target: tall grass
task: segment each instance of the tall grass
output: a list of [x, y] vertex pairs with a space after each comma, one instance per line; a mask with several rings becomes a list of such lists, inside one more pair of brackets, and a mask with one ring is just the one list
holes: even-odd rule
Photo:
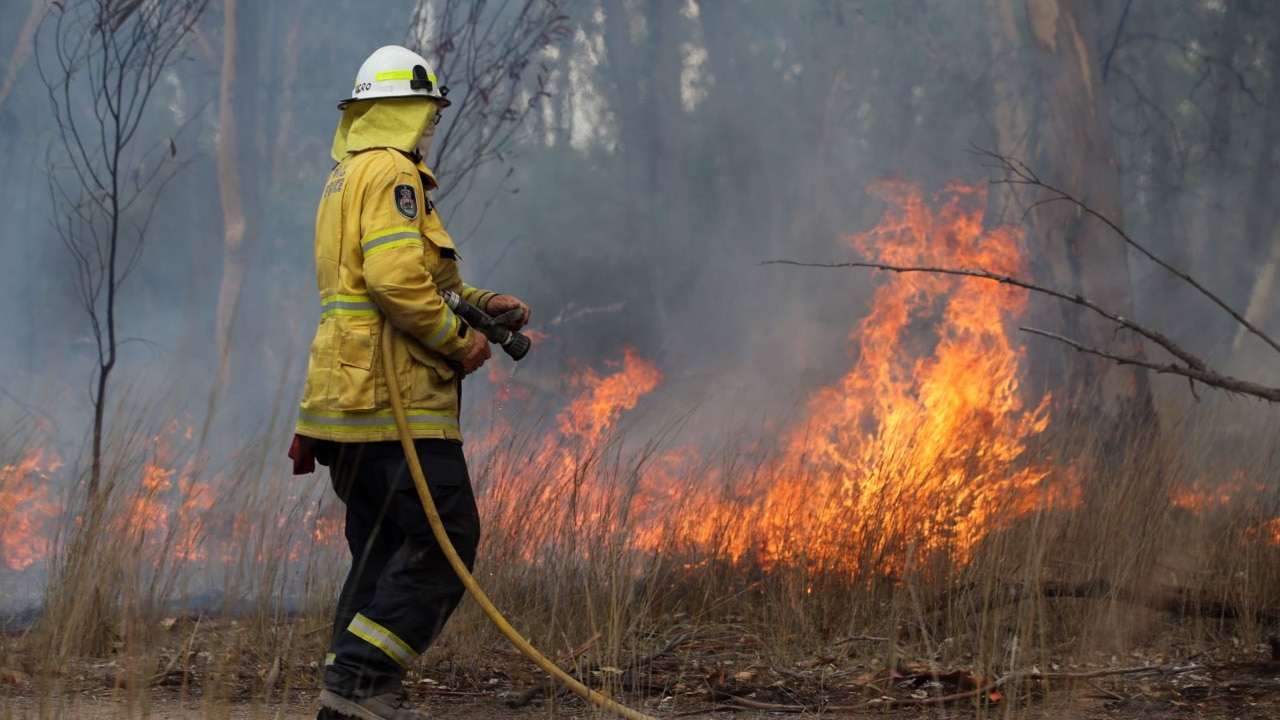
[[[679, 422], [652, 439], [621, 429], [577, 444], [558, 438], [545, 413], [510, 414], [509, 423], [471, 448], [472, 471], [485, 522], [476, 576], [516, 627], [553, 657], [570, 657], [578, 669], [622, 668], [684, 633], [706, 640], [751, 637], [760, 663], [783, 667], [813, 655], [853, 657], [872, 666], [920, 660], [942, 667], [963, 666], [987, 676], [1158, 645], [1174, 654], [1223, 645], [1248, 649], [1265, 639], [1280, 611], [1280, 540], [1270, 522], [1280, 514], [1273, 478], [1280, 463], [1279, 416], [1273, 409], [1216, 402], [1168, 416], [1158, 439], [1131, 443], [1102, 463], [1102, 442], [1084, 425], [1051, 426], [1008, 472], [1044, 465], [1082, 488], [1077, 504], [1047, 503], [1028, 512], [1026, 498], [1012, 497], [992, 507], [990, 532], [964, 555], [919, 551], [936, 537], [886, 537], [884, 518], [903, 512], [932, 512], [954, 498], [893, 492], [895, 473], [906, 472], [892, 455], [872, 469], [889, 481], [866, 517], [807, 536], [802, 515], [791, 519], [793, 553], [781, 561], [762, 544], [748, 542], [764, 488], [805, 469], [777, 466], [759, 438], [672, 461], [679, 448]], [[172, 508], [181, 497], [142, 482], [166, 426], [157, 408], [145, 408], [113, 422], [101, 527], [89, 534], [69, 519], [53, 556], [41, 622], [23, 638], [22, 651], [52, 697], [59, 697], [83, 657], [110, 658], [120, 670], [107, 681], [132, 714], [145, 713], [149, 689], [162, 684], [200, 701], [207, 717], [222, 717], [230, 701], [261, 707], [314, 691], [328, 639], [329, 614], [347, 561], [325, 475], [291, 479], [282, 457], [287, 422], [267, 423], [254, 443], [222, 455], [196, 445], [166, 456], [164, 465], [210, 483], [217, 502], [182, 522], [198, 521], [199, 552], [184, 560], [173, 553], [191, 528], [172, 521], [157, 538], [135, 517], [138, 499], [160, 492]], [[472, 683], [503, 642], [473, 605], [466, 601], [440, 640], [412, 670]], [[1198, 507], [1173, 501], [1196, 488], [1226, 490]], [[511, 659], [513, 678], [532, 684], [539, 674]], [[28, 449], [0, 442], [0, 467]], [[606, 671], [592, 677], [623, 690], [623, 675]], [[86, 517], [88, 508], [72, 505], [74, 517]], [[806, 505], [842, 502], [834, 495]]]
[[[276, 441], [288, 428], [271, 418], [258, 429], [243, 428], [236, 434], [262, 439], [245, 446], [199, 441], [209, 428], [194, 427], [173, 408], [123, 402], [109, 422], [100, 494], [87, 499], [72, 465], [58, 474], [65, 507], [45, 563], [25, 571], [47, 573], [37, 621], [16, 631], [3, 645], [22, 657], [22, 664], [55, 701], [47, 710], [54, 716], [70, 711], [56, 699], [87, 682], [110, 688], [128, 717], [145, 714], [151, 687], [174, 687], [187, 696], [204, 698], [214, 717], [227, 699], [273, 699], [293, 690], [302, 668], [322, 656], [327, 639], [328, 598], [336, 594], [341, 562], [326, 528], [334, 524], [332, 503], [325, 503], [326, 482], [314, 477], [299, 481], [288, 476]], [[14, 466], [50, 438], [30, 432], [9, 435], [0, 444], [0, 468]], [[12, 516], [0, 514], [0, 529], [8, 531]]]

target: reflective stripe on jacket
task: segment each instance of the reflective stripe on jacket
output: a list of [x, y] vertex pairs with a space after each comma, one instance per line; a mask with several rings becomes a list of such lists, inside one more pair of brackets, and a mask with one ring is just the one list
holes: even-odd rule
[[483, 309], [494, 293], [464, 286], [458, 273], [456, 248], [423, 191], [436, 187], [433, 175], [397, 149], [377, 148], [347, 155], [330, 174], [317, 213], [315, 248], [321, 320], [310, 350], [309, 366], [296, 432], [311, 438], [355, 442], [395, 440], [399, 437], [391, 411], [382, 357], [383, 316], [389, 317], [398, 331], [393, 339], [392, 364], [397, 375], [414, 437], [461, 440], [458, 417], [459, 409], [458, 376], [449, 361], [463, 359], [472, 347], [473, 335], [439, 297], [438, 289], [453, 290]]

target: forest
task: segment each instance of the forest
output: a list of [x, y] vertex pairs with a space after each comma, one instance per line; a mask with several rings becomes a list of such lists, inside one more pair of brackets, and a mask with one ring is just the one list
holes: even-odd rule
[[[534, 350], [517, 364], [498, 354], [464, 383], [462, 429], [484, 527], [476, 577], [523, 635], [583, 682], [655, 717], [898, 714], [909, 717], [1273, 717], [1280, 696], [1280, 166], [1280, 3], [1260, 0], [388, 0], [376, 5], [319, 0], [5, 0], [0, 3], [0, 229], [13, 299], [0, 322], [0, 717], [310, 717], [337, 587], [350, 560], [328, 474], [292, 475], [288, 452], [319, 313], [314, 252], [316, 207], [333, 164], [329, 149], [356, 69], [378, 46], [402, 44], [424, 55], [451, 94], [428, 161], [441, 183], [432, 200], [457, 244], [465, 281], [528, 301]], [[592, 711], [510, 650], [468, 601], [410, 672], [414, 693], [459, 717], [581, 717]]]

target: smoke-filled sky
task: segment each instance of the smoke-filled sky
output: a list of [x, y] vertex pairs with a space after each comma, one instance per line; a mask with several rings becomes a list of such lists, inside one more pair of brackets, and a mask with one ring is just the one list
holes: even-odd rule
[[[314, 208], [331, 162], [327, 153], [342, 100], [363, 58], [384, 43], [412, 43], [436, 60], [455, 101], [440, 131], [454, 139], [441, 163], [441, 214], [458, 241], [469, 283], [522, 296], [535, 308], [534, 328], [548, 335], [513, 380], [554, 396], [573, 367], [617, 362], [627, 346], [654, 362], [667, 379], [646, 410], [655, 418], [677, 417], [696, 408], [747, 423], [790, 412], [809, 392], [841, 375], [858, 349], [847, 341], [880, 277], [863, 270], [821, 270], [759, 265], [770, 259], [837, 261], [857, 259], [845, 237], [873, 227], [886, 208], [866, 191], [877, 180], [897, 178], [935, 194], [953, 180], [984, 187], [1001, 174], [977, 150], [1012, 153], [1045, 179], [1109, 211], [1129, 232], [1272, 331], [1280, 331], [1273, 284], [1280, 257], [1276, 138], [1280, 110], [1279, 5], [1265, 0], [1091, 2], [1086, 0], [648, 1], [529, 3], [537, 28], [513, 23], [522, 2], [493, 3], [478, 22], [414, 0], [364, 5], [326, 0], [279, 3], [212, 0], [159, 77], [120, 177], [144, 194], [124, 223], [136, 228], [150, 202], [156, 203], [140, 259], [120, 290], [117, 323], [124, 339], [112, 395], [128, 416], [151, 409], [243, 433], [272, 426], [283, 451], [317, 316], [312, 249]], [[89, 319], [77, 301], [70, 255], [56, 228], [69, 200], [54, 198], [50, 182], [69, 168], [44, 80], [59, 82], [53, 22], [32, 23], [55, 5], [44, 0], [0, 3], [0, 201], [9, 305], [0, 316], [0, 426], [37, 422], [74, 456], [87, 433], [93, 349]], [[1111, 277], [1098, 291], [1232, 371], [1275, 383], [1277, 363], [1223, 314], [1130, 252], [1128, 270], [1080, 245], [1062, 255], [1077, 274], [1057, 275], [1046, 258], [1036, 263], [1038, 279]], [[516, 47], [530, 62], [469, 76], [463, 57], [499, 58], [488, 42]], [[1034, 198], [994, 188], [988, 222], [1019, 221]], [[226, 181], [229, 161], [236, 166], [243, 244], [232, 253]], [[230, 323], [228, 383], [219, 383], [219, 295]], [[182, 164], [162, 190], [142, 183], [160, 159]], [[85, 77], [76, 77], [69, 110], [82, 120], [91, 106]], [[1028, 247], [1063, 241], [1029, 220]], [[470, 399], [489, 397], [484, 381], [471, 381]], [[1033, 353], [1046, 342], [1023, 337]]]

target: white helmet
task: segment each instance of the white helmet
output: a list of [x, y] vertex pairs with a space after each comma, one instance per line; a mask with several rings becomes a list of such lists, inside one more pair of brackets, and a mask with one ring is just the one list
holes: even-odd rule
[[402, 46], [389, 45], [377, 49], [360, 67], [351, 98], [339, 102], [339, 110], [351, 102], [384, 98], [420, 96], [435, 99], [445, 108], [451, 104], [446, 98], [448, 88], [440, 85], [428, 62], [420, 55]]

